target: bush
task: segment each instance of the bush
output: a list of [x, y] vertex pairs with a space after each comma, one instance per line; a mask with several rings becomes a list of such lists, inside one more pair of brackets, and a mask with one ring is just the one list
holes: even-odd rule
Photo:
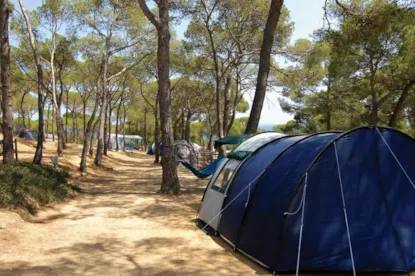
[[5, 208], [22, 206], [32, 213], [36, 213], [38, 205], [44, 205], [57, 202], [61, 202], [73, 191], [66, 179], [68, 175], [67, 173], [50, 168], [43, 167], [30, 163], [17, 163], [12, 165], [8, 165], [0, 164], [0, 207]]

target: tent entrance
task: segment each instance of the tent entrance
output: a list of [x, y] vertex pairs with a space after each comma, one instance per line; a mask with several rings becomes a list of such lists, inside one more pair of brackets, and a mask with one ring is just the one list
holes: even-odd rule
[[208, 185], [202, 204], [201, 209], [199, 215], [199, 219], [207, 224], [216, 231], [220, 222], [221, 214], [220, 214], [226, 194], [227, 189], [231, 181], [233, 175], [237, 168], [240, 163], [240, 161], [232, 159], [225, 159], [219, 166]]

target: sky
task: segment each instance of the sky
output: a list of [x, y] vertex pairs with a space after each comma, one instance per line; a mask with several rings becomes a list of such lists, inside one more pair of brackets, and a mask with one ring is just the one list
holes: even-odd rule
[[[325, 0], [285, 0], [285, 5], [290, 12], [291, 21], [295, 22], [295, 26], [291, 40], [292, 43], [301, 38], [309, 38], [313, 31], [319, 28], [323, 25], [323, 7]], [[267, 96], [261, 115], [260, 126], [268, 128], [271, 125], [282, 124], [293, 118], [293, 116], [282, 112], [278, 102], [278, 92], [268, 91]], [[184, 38], [184, 33], [186, 30], [188, 21], [184, 20], [174, 28], [178, 39]], [[23, 0], [26, 10], [32, 10], [41, 5], [42, 0]], [[238, 117], [249, 116], [250, 109], [246, 113], [238, 114]], [[252, 103], [252, 96], [247, 95], [245, 98], [249, 103]], [[19, 5], [18, 0], [11, 0], [15, 5], [18, 10]], [[279, 65], [283, 67], [284, 63]]]

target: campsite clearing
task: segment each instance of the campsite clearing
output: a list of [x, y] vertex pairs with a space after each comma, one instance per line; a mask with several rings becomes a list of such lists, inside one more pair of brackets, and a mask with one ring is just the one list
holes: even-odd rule
[[[0, 210], [0, 275], [166, 275], [270, 275], [269, 271], [263, 269], [240, 254], [235, 252], [221, 238], [208, 236], [195, 226], [194, 221], [207, 180], [199, 180], [184, 169], [179, 169], [183, 195], [176, 197], [156, 195], [161, 179], [161, 166], [152, 163], [153, 158], [140, 152], [129, 154], [110, 152], [104, 163], [106, 168], [98, 169], [90, 165], [89, 174], [82, 177], [76, 170], [80, 157], [81, 146], [69, 144], [69, 148], [59, 160], [61, 166], [70, 171], [73, 176], [70, 180], [71, 184], [80, 186], [84, 191], [75, 198], [65, 203], [45, 208], [35, 217], [27, 217], [24, 221], [16, 213]], [[22, 160], [32, 161], [34, 148], [30, 143], [19, 144], [19, 155]], [[53, 142], [47, 142], [44, 162], [48, 163], [56, 147]]]

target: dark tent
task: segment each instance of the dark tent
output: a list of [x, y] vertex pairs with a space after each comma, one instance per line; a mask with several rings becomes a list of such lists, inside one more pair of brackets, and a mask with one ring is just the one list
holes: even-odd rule
[[234, 159], [238, 151], [246, 152], [246, 143], [253, 139], [261, 140], [259, 134], [243, 142], [218, 168], [206, 188], [198, 219], [205, 229], [209, 229], [219, 234], [237, 250], [273, 271], [282, 272], [301, 270], [306, 271], [407, 272], [415, 269], [415, 163], [415, 139], [393, 129], [364, 127], [343, 133], [332, 132], [303, 136], [293, 136], [277, 137], [258, 144], [245, 159]]
[[37, 131], [33, 130], [30, 130], [30, 131], [23, 128], [19, 130], [19, 138], [21, 138], [25, 140], [32, 140], [37, 141], [38, 137], [38, 135]]

